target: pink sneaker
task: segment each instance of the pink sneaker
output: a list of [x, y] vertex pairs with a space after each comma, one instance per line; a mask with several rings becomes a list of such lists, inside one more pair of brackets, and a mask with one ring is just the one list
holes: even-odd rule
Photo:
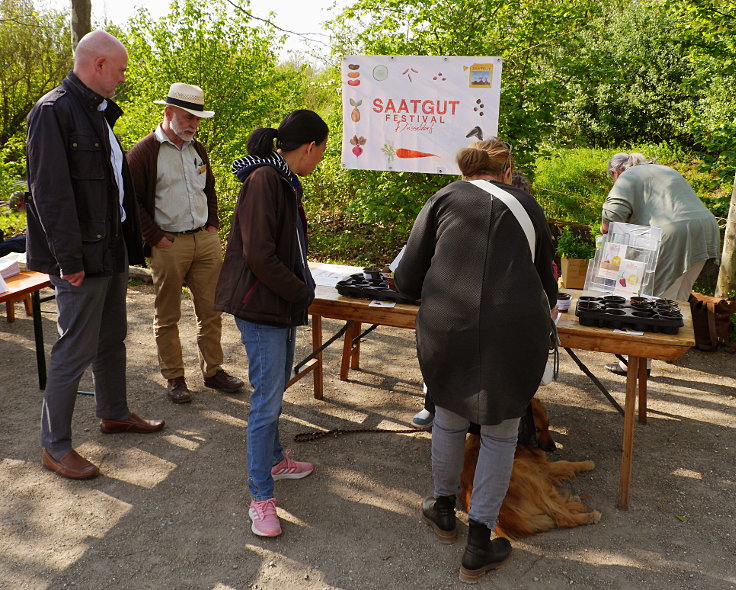
[[313, 472], [314, 468], [313, 464], [306, 462], [298, 462], [291, 459], [291, 450], [287, 449], [284, 454], [284, 459], [272, 468], [271, 473], [274, 480], [287, 479], [299, 479], [307, 476]]
[[252, 521], [252, 525], [251, 529], [254, 534], [259, 536], [272, 537], [279, 536], [282, 532], [279, 519], [276, 512], [276, 501], [274, 497], [264, 501], [251, 501], [249, 511], [249, 516]]

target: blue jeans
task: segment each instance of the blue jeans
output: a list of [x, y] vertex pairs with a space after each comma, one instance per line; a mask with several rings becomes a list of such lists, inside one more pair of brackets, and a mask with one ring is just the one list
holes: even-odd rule
[[283, 395], [291, 373], [293, 363], [296, 331], [295, 327], [279, 327], [249, 322], [236, 317], [235, 322], [241, 333], [241, 339], [245, 347], [249, 363], [249, 379], [253, 389], [250, 399], [247, 429], [247, 450], [248, 484], [252, 501], [263, 501], [274, 497], [274, 481], [271, 475], [271, 468], [285, 458], [279, 439], [278, 422], [282, 407]]
[[[480, 425], [481, 445], [473, 485], [469, 518], [485, 524], [490, 529], [495, 528], [499, 511], [508, 488], [518, 436], [520, 418], [512, 418], [495, 425]], [[435, 497], [457, 495], [460, 489], [460, 480], [463, 463], [465, 439], [470, 421], [444, 408], [437, 406], [432, 434], [432, 466]]]

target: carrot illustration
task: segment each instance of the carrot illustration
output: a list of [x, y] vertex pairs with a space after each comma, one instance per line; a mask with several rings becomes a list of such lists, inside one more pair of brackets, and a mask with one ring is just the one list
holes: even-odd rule
[[388, 163], [392, 163], [395, 157], [404, 159], [408, 158], [439, 157], [435, 154], [427, 153], [404, 148], [395, 148], [393, 143], [387, 143], [380, 149], [387, 157]]
[[401, 158], [413, 158], [434, 157], [438, 156], [435, 154], [422, 152], [409, 149], [402, 148], [398, 148], [395, 152], [396, 157]]

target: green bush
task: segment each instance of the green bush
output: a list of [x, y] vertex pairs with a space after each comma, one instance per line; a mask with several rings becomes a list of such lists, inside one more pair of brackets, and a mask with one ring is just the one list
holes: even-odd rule
[[580, 259], [587, 260], [593, 258], [595, 254], [594, 229], [586, 235], [581, 235], [577, 232], [573, 231], [570, 227], [565, 227], [557, 240], [556, 249], [556, 253], [558, 256], [570, 259]]
[[607, 175], [607, 163], [612, 152], [596, 149], [583, 149], [571, 150], [566, 149], [555, 152], [552, 156], [539, 157], [535, 162], [533, 189], [535, 196], [549, 219], [564, 221], [572, 221], [592, 226], [599, 225], [602, 205], [611, 186], [611, 182]]
[[549, 156], [539, 157], [535, 162], [533, 189], [535, 196], [549, 219], [575, 222], [597, 227], [600, 221], [601, 207], [613, 184], [607, 174], [608, 159], [618, 151], [639, 152], [679, 171], [688, 181], [707, 207], [717, 217], [726, 218], [729, 206], [731, 189], [731, 184], [721, 183], [715, 171], [703, 171], [699, 160], [679, 149], [664, 144], [629, 146], [618, 149], [557, 149]]

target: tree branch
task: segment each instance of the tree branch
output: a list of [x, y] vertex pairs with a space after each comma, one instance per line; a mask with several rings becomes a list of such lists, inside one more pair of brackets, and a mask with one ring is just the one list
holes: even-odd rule
[[301, 33], [285, 29], [280, 27], [270, 20], [256, 16], [231, 0], [225, 0], [232, 6], [243, 13], [250, 18], [260, 21], [284, 33], [301, 37], [309, 41], [320, 43], [326, 47], [330, 47], [330, 45], [322, 40], [310, 38], [309, 36], [319, 35], [325, 37], [329, 36], [322, 33]]

